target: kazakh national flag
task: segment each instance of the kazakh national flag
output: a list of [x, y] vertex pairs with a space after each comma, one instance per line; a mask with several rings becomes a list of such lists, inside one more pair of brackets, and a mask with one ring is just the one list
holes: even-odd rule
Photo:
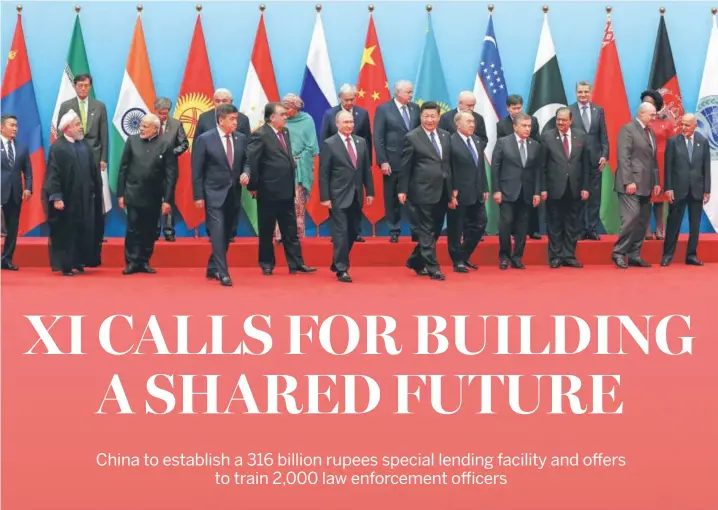
[[431, 101], [438, 103], [441, 109], [441, 114], [443, 114], [451, 109], [449, 95], [435, 37], [430, 12], [428, 18], [428, 25], [423, 52], [420, 63], [415, 85], [414, 95], [416, 103], [420, 105], [424, 102]]

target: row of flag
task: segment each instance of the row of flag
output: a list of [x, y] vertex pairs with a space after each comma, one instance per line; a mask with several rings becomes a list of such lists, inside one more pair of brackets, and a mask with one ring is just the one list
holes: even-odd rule
[[[45, 164], [40, 121], [25, 43], [21, 18], [19, 14], [2, 88], [2, 111], [14, 113], [20, 120], [19, 139], [30, 147], [36, 192], [22, 211], [20, 236], [45, 221], [39, 190], [44, 178]], [[188, 228], [197, 228], [203, 221], [203, 212], [195, 208], [192, 198], [190, 156], [198, 116], [213, 107], [214, 85], [201, 20], [198, 13], [182, 82], [172, 116], [183, 123], [190, 142], [190, 150], [180, 157], [176, 202]], [[616, 141], [620, 127], [632, 119], [609, 13], [605, 27], [593, 89], [593, 101], [605, 109], [608, 134], [612, 149], [607, 171], [603, 171], [601, 220], [607, 233], [617, 233], [620, 223], [617, 195], [613, 190], [613, 173], [617, 165]], [[105, 207], [109, 211], [112, 206], [109, 191], [115, 192], [120, 158], [128, 135], [122, 124], [128, 111], [151, 112], [156, 98], [141, 18], [138, 14], [116, 109], [112, 122], [108, 171], [105, 175]], [[508, 93], [492, 17], [490, 13], [473, 90], [477, 97], [476, 111], [485, 118], [489, 143], [485, 152], [488, 172], [496, 134], [496, 123], [507, 116], [506, 103]], [[567, 101], [548, 21], [545, 13], [537, 52], [527, 110], [538, 119], [541, 128], [553, 119], [558, 108], [566, 105]], [[338, 102], [321, 16], [318, 11], [310, 44], [300, 95], [319, 132], [323, 113]], [[253, 130], [262, 125], [264, 105], [280, 99], [262, 12], [259, 22], [239, 109], [248, 116]], [[368, 110], [372, 126], [376, 107], [392, 98], [373, 18], [371, 13], [357, 83], [357, 105]], [[424, 49], [415, 83], [415, 102], [436, 101], [447, 112], [453, 100], [449, 95], [429, 13]], [[661, 91], [673, 114], [683, 114], [683, 106], [665, 21], [661, 16], [648, 87]], [[706, 111], [699, 126], [712, 143], [714, 151], [718, 140], [718, 27], [715, 15], [699, 95], [699, 105], [706, 104]], [[56, 137], [54, 125], [61, 102], [76, 96], [71, 80], [78, 74], [90, 72], [78, 13], [75, 23], [52, 122], [51, 141]], [[372, 205], [364, 207], [364, 215], [373, 225], [384, 217], [382, 174], [374, 168], [376, 198]], [[317, 226], [328, 218], [328, 210], [320, 205], [318, 190], [310, 191], [307, 211]], [[256, 202], [247, 196], [241, 203], [253, 227], [257, 233]], [[718, 232], [718, 200], [712, 200], [704, 208], [711, 223]], [[489, 234], [497, 233], [498, 211], [495, 203], [488, 204]], [[712, 158], [713, 187], [718, 186], [718, 161]]]

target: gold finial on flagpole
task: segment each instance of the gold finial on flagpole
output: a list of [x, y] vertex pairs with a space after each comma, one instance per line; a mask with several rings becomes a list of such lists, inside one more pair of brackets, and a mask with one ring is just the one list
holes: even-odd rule
[[610, 15], [612, 10], [612, 7], [611, 6], [607, 6], [605, 9], [607, 14]]
[[263, 13], [265, 10], [266, 9], [266, 5], [265, 4], [261, 4], [259, 7], [260, 11]]
[[368, 9], [370, 13], [372, 13], [374, 9], [374, 5], [369, 5]]
[[549, 6], [548, 5], [544, 5], [542, 8], [542, 10], [544, 14], [548, 13], [549, 9]]
[[489, 3], [488, 8], [489, 13], [492, 13], [494, 9], [494, 5]]
[[318, 13], [321, 12], [322, 9], [322, 5], [321, 4], [317, 4], [315, 7], [315, 8]]
[[718, 13], [718, 9], [716, 8], [712, 8], [711, 11], [713, 15], [716, 15]]
[[429, 14], [431, 12], [433, 8], [430, 4], [426, 6], [426, 9]]
[[74, 9], [77, 15], [78, 14], [79, 14], [81, 10], [81, 7], [78, 5], [77, 4], [74, 8]]
[[664, 15], [666, 10], [665, 7], [661, 7], [659, 10], [659, 11], [662, 16]]
[[201, 11], [203, 7], [201, 4], [197, 4], [195, 7], [195, 8], [198, 13], [201, 12]]
[[142, 4], [138, 4], [140, 5], [137, 5], [137, 9], [138, 13], [141, 13], [143, 9], [143, 5]]
[[21, 13], [21, 12], [23, 8], [24, 7], [20, 4], [19, 3], [16, 7], [17, 12], [20, 13]]

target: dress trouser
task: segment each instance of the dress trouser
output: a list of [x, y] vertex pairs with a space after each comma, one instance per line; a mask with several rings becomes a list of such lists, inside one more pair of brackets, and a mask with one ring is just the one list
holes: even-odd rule
[[207, 264], [207, 274], [216, 273], [220, 278], [229, 277], [229, 273], [227, 259], [227, 254], [229, 246], [229, 242], [232, 232], [232, 216], [236, 209], [236, 195], [231, 188], [227, 193], [224, 203], [220, 207], [209, 206], [205, 199], [205, 223], [210, 239], [212, 251]]
[[349, 207], [342, 209], [331, 209], [333, 256], [333, 265], [337, 272], [343, 272], [348, 271], [350, 264], [350, 253], [355, 242], [358, 232], [356, 228], [357, 218], [361, 218], [361, 206], [356, 196], [355, 199]]
[[127, 265], [141, 265], [148, 264], [153, 252], [156, 239], [156, 230], [161, 212], [161, 200], [147, 207], [138, 207], [126, 204], [127, 216], [127, 226], [125, 240], [125, 261]]
[[685, 199], [677, 200], [669, 205], [669, 208], [663, 252], [663, 256], [668, 256], [673, 257], [676, 249], [682, 221], [687, 207], [688, 210], [689, 222], [689, 236], [686, 254], [686, 258], [693, 258], [697, 257], [697, 251], [701, 219], [703, 208], [703, 204], [702, 200], [696, 200], [688, 195]]
[[273, 269], [276, 264], [273, 241], [275, 224], [278, 224], [282, 240], [282, 244], [289, 269], [296, 269], [304, 264], [297, 232], [297, 223], [294, 199], [282, 200], [270, 200], [259, 197], [257, 201], [259, 236], [259, 265], [264, 269]]
[[[529, 217], [532, 209], [537, 209], [528, 204], [520, 195], [517, 201], [512, 202], [502, 201], [499, 207], [499, 260], [521, 259], [523, 255], [529, 228]], [[513, 235], [514, 241], [513, 252], [511, 239]]]
[[4, 219], [5, 235], [5, 241], [2, 252], [2, 265], [11, 264], [16, 247], [19, 226], [19, 222], [22, 205], [22, 199], [16, 202], [15, 198], [10, 196], [7, 203], [2, 206], [2, 214]]
[[628, 257], [629, 260], [636, 260], [640, 258], [640, 251], [643, 244], [647, 226], [650, 221], [651, 209], [650, 196], [629, 195], [624, 193], [619, 193], [619, 202], [621, 218], [621, 223], [619, 233], [619, 238], [614, 246], [613, 253], [614, 256], [620, 255]]
[[478, 244], [485, 233], [487, 222], [487, 216], [485, 204], [477, 200], [474, 204], [466, 205], [460, 205], [455, 209], [447, 209], [447, 226], [448, 250], [453, 263], [455, 265], [469, 261]]
[[546, 202], [548, 240], [548, 251], [549, 261], [556, 260], [575, 260], [577, 242], [584, 228], [583, 218], [584, 204], [580, 197], [575, 199], [567, 182], [565, 191], [561, 197], [555, 199], [549, 198]]

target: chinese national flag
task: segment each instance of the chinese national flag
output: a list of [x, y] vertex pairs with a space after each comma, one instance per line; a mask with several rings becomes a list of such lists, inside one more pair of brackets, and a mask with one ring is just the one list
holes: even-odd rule
[[[358, 95], [356, 102], [358, 106], [365, 108], [368, 112], [373, 133], [373, 125], [376, 108], [381, 104], [390, 100], [391, 98], [382, 56], [373, 18], [371, 14], [357, 83]], [[372, 172], [375, 194], [374, 200], [371, 206], [364, 206], [363, 213], [372, 224], [376, 224], [385, 215], [383, 203], [383, 175], [378, 166], [373, 165]]]
[[175, 193], [175, 202], [188, 228], [193, 229], [200, 225], [204, 219], [204, 210], [196, 208], [193, 197], [192, 185], [191, 152], [198, 119], [201, 114], [214, 108], [213, 99], [214, 90], [211, 72], [200, 15], [198, 15], [190, 47], [185, 70], [173, 117], [182, 122], [185, 131], [189, 142], [189, 150], [182, 154], [178, 160], [179, 173]]

